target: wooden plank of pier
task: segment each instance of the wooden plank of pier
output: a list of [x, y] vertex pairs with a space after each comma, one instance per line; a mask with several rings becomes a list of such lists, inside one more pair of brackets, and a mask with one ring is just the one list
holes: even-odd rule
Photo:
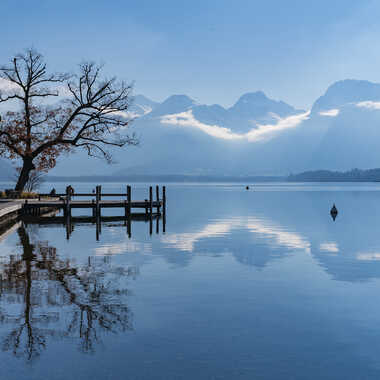
[[[34, 200], [28, 200], [27, 207], [46, 207], [65, 208], [66, 206], [66, 201], [48, 200], [40, 200], [42, 201]], [[130, 208], [138, 208], [145, 209], [147, 206], [149, 210], [152, 204], [152, 208], [160, 207], [163, 205], [163, 201], [152, 201], [153, 202], [147, 201], [135, 201], [127, 202], [127, 205], [130, 205]], [[125, 208], [125, 201], [102, 200], [98, 202], [99, 207], [104, 208]], [[93, 204], [94, 204], [92, 200], [84, 201], [73, 201], [71, 200], [69, 204], [71, 208], [93, 208]], [[19, 208], [21, 208], [22, 204], [21, 205]]]

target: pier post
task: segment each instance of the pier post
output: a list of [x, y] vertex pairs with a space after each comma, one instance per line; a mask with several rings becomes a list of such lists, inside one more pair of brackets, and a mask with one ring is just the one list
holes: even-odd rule
[[67, 186], [66, 189], [66, 208], [65, 206], [66, 212], [66, 216], [68, 219], [71, 215], [70, 203], [71, 199], [71, 186]]
[[163, 208], [163, 214], [166, 215], [166, 186], [163, 186], [162, 190], [162, 194]]
[[163, 233], [167, 232], [166, 231], [166, 186], [163, 186], [162, 191], [163, 210]]
[[159, 187], [160, 186], [156, 185], [156, 195], [157, 209], [157, 213], [159, 217], [160, 214], [160, 206], [159, 191]]
[[131, 213], [131, 186], [128, 185], [127, 188], [127, 198], [128, 214], [130, 217]]
[[96, 208], [95, 201], [96, 200], [92, 199], [92, 216], [95, 220], [96, 216]]
[[100, 221], [97, 215], [96, 220], [96, 241], [99, 241], [100, 235]]
[[101, 188], [100, 186], [96, 186], [96, 216], [97, 218], [100, 217], [101, 212], [100, 211], [100, 201], [101, 195], [100, 197]]
[[151, 185], [149, 188], [149, 207], [150, 211], [149, 209], [150, 218], [152, 218], [152, 214], [153, 202], [153, 189]]
[[65, 224], [66, 230], [66, 240], [69, 240], [70, 238], [70, 231], [69, 227], [70, 229], [68, 222], [68, 221], [67, 219]]
[[100, 204], [101, 196], [101, 187], [102, 186], [98, 185], [96, 187], [96, 239], [98, 242], [100, 237], [101, 231], [101, 208]]
[[128, 238], [131, 238], [132, 234], [131, 233], [131, 220], [130, 215], [127, 220], [127, 230]]
[[70, 206], [71, 194], [71, 186], [67, 186], [69, 187], [66, 187], [66, 205], [65, 209], [66, 209], [65, 215], [66, 219], [65, 221], [66, 227], [66, 239], [68, 240], [70, 239], [71, 229], [71, 210]]
[[127, 206], [126, 210], [127, 222], [127, 230], [128, 238], [131, 238], [131, 186], [129, 185], [127, 185]]
[[151, 185], [149, 188], [149, 231], [150, 235], [152, 235], [153, 229], [152, 213], [153, 205], [153, 188]]

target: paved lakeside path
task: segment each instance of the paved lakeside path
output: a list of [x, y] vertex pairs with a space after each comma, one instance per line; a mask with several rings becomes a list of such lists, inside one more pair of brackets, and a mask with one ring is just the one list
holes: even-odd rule
[[0, 202], [0, 218], [2, 218], [8, 215], [18, 211], [18, 210], [22, 209], [23, 203], [26, 201], [22, 200], [18, 200], [20, 201], [8, 201]]

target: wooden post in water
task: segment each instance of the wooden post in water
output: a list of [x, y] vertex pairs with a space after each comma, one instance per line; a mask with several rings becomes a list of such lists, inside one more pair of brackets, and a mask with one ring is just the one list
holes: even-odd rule
[[131, 213], [131, 187], [129, 184], [127, 187], [127, 194], [128, 210], [128, 214], [130, 217]]
[[163, 214], [166, 215], [166, 186], [163, 186], [162, 190], [163, 194], [162, 193], [163, 209]]
[[101, 231], [101, 209], [100, 205], [101, 195], [101, 186], [97, 185], [96, 188], [96, 239], [98, 242]]
[[98, 217], [96, 217], [96, 241], [99, 241], [100, 231], [100, 222]]
[[96, 200], [92, 199], [92, 216], [95, 220], [96, 216], [96, 208], [95, 201]]
[[163, 186], [162, 191], [163, 210], [163, 233], [167, 232], [166, 231], [166, 186]]
[[96, 216], [97, 218], [100, 217], [100, 193], [101, 189], [100, 186], [96, 186]]
[[149, 230], [150, 235], [152, 235], [153, 229], [152, 215], [153, 203], [153, 189], [151, 185], [149, 188], [149, 227], [150, 225]]
[[131, 238], [131, 220], [130, 216], [127, 220], [127, 228], [128, 238]]
[[160, 211], [160, 206], [159, 191], [159, 187], [160, 186], [156, 185], [156, 195], [157, 209], [157, 213], [159, 217]]
[[70, 205], [71, 197], [71, 186], [67, 186], [66, 189], [66, 209], [65, 213], [66, 219], [66, 239], [69, 240], [71, 232], [71, 209]]
[[153, 189], [151, 185], [149, 188], [149, 210], [150, 218], [152, 218], [153, 201]]
[[128, 238], [131, 238], [131, 187], [129, 184], [127, 187], [127, 211], [126, 209], [127, 217], [127, 230]]
[[69, 218], [71, 213], [70, 207], [71, 195], [71, 186], [67, 186], [66, 189], [66, 217]]
[[64, 217], [67, 217], [67, 203], [68, 191], [68, 187], [66, 187], [65, 194], [66, 194], [63, 200], [64, 205], [63, 209], [64, 213]]
[[69, 219], [67, 219], [65, 224], [66, 230], [66, 240], [69, 240], [70, 238], [70, 226], [68, 222]]

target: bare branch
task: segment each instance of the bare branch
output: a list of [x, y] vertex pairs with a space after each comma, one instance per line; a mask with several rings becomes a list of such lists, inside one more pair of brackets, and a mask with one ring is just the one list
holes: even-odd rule
[[[18, 157], [22, 158], [24, 164], [17, 187], [22, 187], [31, 171], [35, 168], [46, 171], [55, 166], [57, 159], [62, 152], [69, 152], [75, 148], [85, 149], [89, 155], [105, 158], [110, 163], [112, 159], [110, 153], [105, 147], [109, 146], [122, 147], [126, 145], [138, 145], [138, 140], [135, 135], [125, 134], [132, 120], [127, 114], [131, 101], [132, 85], [117, 81], [115, 77], [109, 79], [102, 76], [102, 67], [90, 62], [80, 64], [78, 75], [48, 73], [46, 65], [41, 54], [29, 48], [25, 53], [14, 57], [10, 65], [0, 67], [0, 78], [10, 81], [13, 87], [9, 92], [0, 97], [0, 103], [6, 104], [9, 100], [19, 102], [20, 110], [16, 112], [7, 112], [0, 125], [0, 153], [12, 159]], [[49, 106], [46, 100], [59, 97], [57, 83], [62, 83], [69, 95], [54, 106]]]

